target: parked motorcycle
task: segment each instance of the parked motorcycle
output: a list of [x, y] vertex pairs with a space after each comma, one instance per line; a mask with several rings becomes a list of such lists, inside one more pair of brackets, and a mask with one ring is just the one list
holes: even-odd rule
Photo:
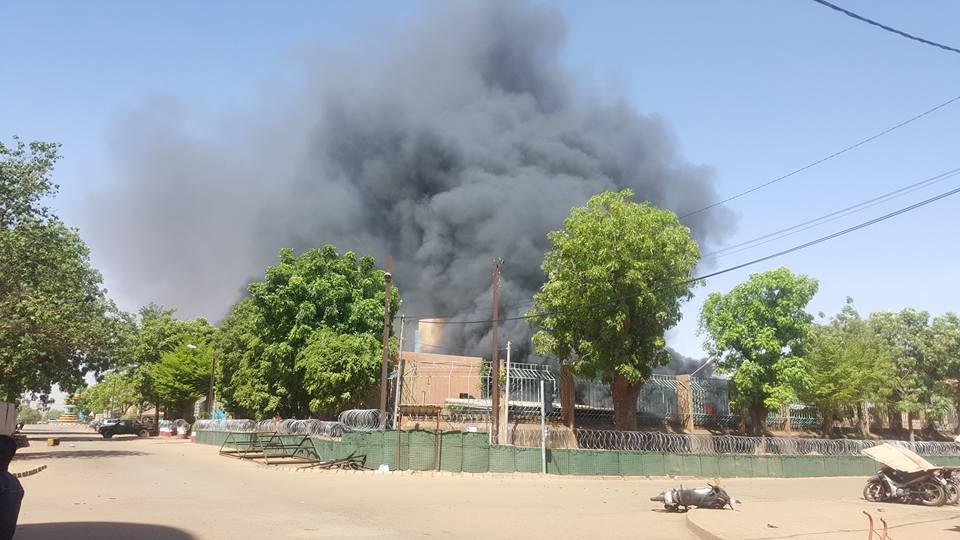
[[949, 499], [960, 497], [952, 480], [947, 480], [946, 470], [932, 464], [914, 452], [903, 446], [884, 443], [877, 446], [865, 449], [860, 452], [877, 461], [883, 466], [876, 476], [869, 478], [863, 490], [863, 498], [871, 502], [894, 501], [908, 503], [918, 503], [928, 506], [941, 506]]
[[894, 501], [908, 503], [916, 502], [928, 506], [942, 506], [946, 501], [947, 495], [946, 484], [936, 471], [903, 472], [884, 466], [877, 475], [868, 479], [863, 491], [863, 495], [866, 500], [873, 502]]
[[727, 505], [733, 510], [733, 504], [737, 501], [729, 496], [721, 487], [709, 484], [708, 486], [690, 489], [675, 489], [665, 491], [649, 500], [653, 501], [662, 502], [666, 510], [672, 512], [685, 512], [691, 507], [714, 509], [724, 509]]
[[943, 468], [939, 471], [938, 478], [946, 493], [946, 497], [945, 504], [950, 505], [955, 505], [960, 503], [960, 471], [953, 468]]

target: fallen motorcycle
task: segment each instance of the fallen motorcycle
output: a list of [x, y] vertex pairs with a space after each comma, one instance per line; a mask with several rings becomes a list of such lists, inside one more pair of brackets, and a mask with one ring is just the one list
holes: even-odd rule
[[709, 484], [707, 486], [690, 489], [674, 489], [665, 491], [649, 500], [653, 501], [662, 502], [666, 510], [672, 512], [685, 512], [691, 507], [713, 509], [724, 509], [727, 505], [732, 509], [736, 500], [732, 498], [719, 486]]
[[862, 450], [862, 453], [876, 460], [883, 466], [877, 474], [868, 480], [863, 490], [863, 498], [872, 502], [890, 501], [908, 503], [918, 503], [928, 506], [942, 506], [949, 498], [954, 499], [958, 496], [955, 484], [946, 475], [943, 469], [932, 464], [907, 448], [884, 443], [875, 447]]

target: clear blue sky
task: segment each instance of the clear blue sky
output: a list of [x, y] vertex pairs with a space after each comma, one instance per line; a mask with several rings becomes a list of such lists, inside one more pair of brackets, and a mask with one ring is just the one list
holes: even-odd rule
[[[780, 175], [896, 123], [960, 93], [960, 55], [911, 42], [837, 14], [808, 0], [785, 2], [566, 1], [555, 3], [569, 22], [566, 63], [590, 85], [627, 97], [640, 112], [659, 114], [672, 126], [686, 159], [713, 167], [719, 192], [728, 195]], [[297, 78], [297, 60], [311, 44], [330, 43], [354, 47], [376, 46], [376, 23], [395, 23], [411, 16], [416, 6], [408, 2], [37, 2], [0, 4], [0, 136], [62, 141], [64, 158], [55, 175], [63, 190], [54, 203], [61, 217], [84, 232], [95, 187], [118, 181], [109, 157], [111, 128], [125, 112], [150, 100], [172, 98], [200, 110], [255, 109], [267, 86]], [[695, 319], [706, 292], [727, 290], [751, 273], [782, 265], [820, 279], [821, 287], [810, 311], [836, 312], [849, 294], [863, 313], [911, 306], [937, 313], [960, 309], [955, 275], [959, 260], [953, 235], [960, 229], [960, 196], [809, 250], [710, 280], [687, 307], [684, 320], [670, 335], [670, 344], [688, 355], [702, 355]], [[740, 215], [736, 243], [827, 212], [960, 165], [959, 103], [863, 148], [729, 205]], [[928, 38], [960, 47], [960, 3], [943, 0], [920, 3], [838, 0], [844, 6]], [[920, 193], [776, 243], [718, 260], [720, 268], [812, 238], [959, 185], [957, 178]], [[133, 290], [110, 291], [127, 310], [149, 301]], [[107, 283], [125, 270], [99, 264]], [[99, 260], [98, 239], [85, 236]]]

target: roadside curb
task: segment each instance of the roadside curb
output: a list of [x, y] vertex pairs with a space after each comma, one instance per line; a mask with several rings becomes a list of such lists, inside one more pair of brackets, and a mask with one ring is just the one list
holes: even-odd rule
[[48, 465], [41, 465], [41, 466], [21, 472], [13, 473], [14, 478], [21, 478], [31, 476], [40, 472], [46, 469]]
[[726, 540], [726, 539], [708, 530], [699, 524], [692, 518], [693, 514], [696, 510], [688, 511], [685, 517], [685, 522], [688, 530], [696, 537], [701, 540]]

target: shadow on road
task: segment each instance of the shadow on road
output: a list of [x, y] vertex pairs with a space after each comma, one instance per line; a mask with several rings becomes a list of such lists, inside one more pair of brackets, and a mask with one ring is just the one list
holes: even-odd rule
[[61, 538], [75, 540], [194, 540], [194, 536], [182, 530], [165, 526], [133, 523], [107, 522], [64, 522], [60, 523], [26, 524], [18, 526], [15, 536], [16, 540], [44, 540]]
[[124, 450], [70, 450], [66, 450], [47, 452], [22, 452], [15, 455], [13, 462], [40, 459], [85, 458], [118, 457], [127, 456], [143, 456], [148, 454], [144, 452]]

